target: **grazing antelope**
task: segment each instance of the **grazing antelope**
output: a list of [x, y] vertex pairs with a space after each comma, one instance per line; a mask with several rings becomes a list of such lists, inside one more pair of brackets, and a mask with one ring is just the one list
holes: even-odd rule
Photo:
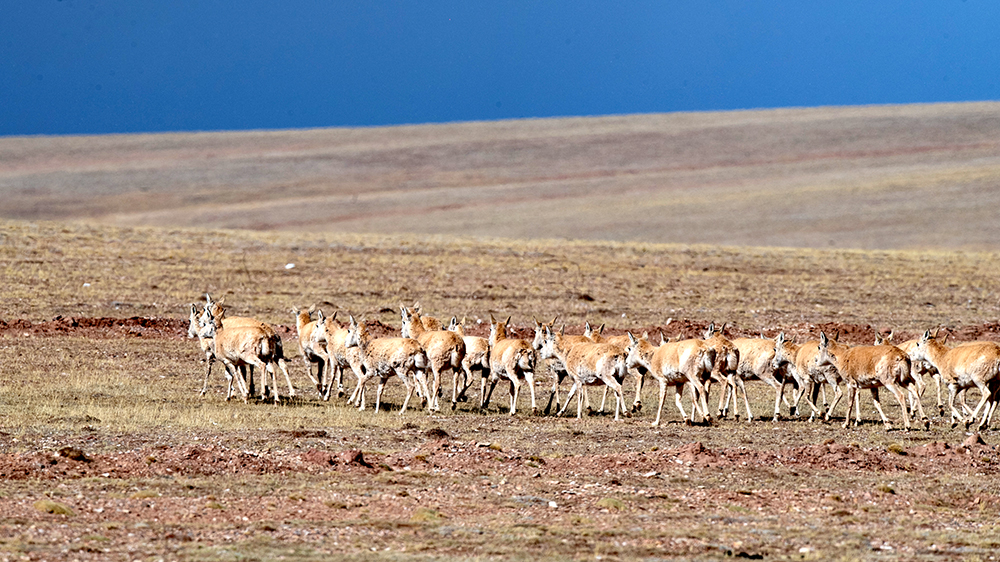
[[[269, 347], [273, 350], [273, 361], [268, 363], [272, 376], [272, 381], [276, 381], [276, 376], [271, 365], [277, 364], [286, 379], [289, 391], [289, 397], [294, 397], [296, 393], [288, 374], [281, 339], [273, 327], [256, 319], [247, 317], [228, 317], [225, 309], [222, 305], [224, 301], [213, 302], [208, 294], [206, 296], [207, 304], [199, 320], [201, 326], [211, 322], [216, 323], [219, 328], [234, 328], [241, 327], [258, 328], [264, 332], [270, 341]], [[249, 369], [248, 393], [254, 394], [253, 373], [253, 365], [248, 365]], [[266, 378], [266, 373], [262, 373], [263, 379], [261, 393], [261, 399], [265, 398], [267, 393]], [[274, 389], [275, 394], [278, 389]]]
[[[407, 390], [400, 414], [404, 413], [415, 389], [418, 385], [424, 397], [428, 397], [428, 409], [430, 404], [425, 371], [428, 366], [428, 360], [418, 341], [410, 338], [372, 338], [364, 321], [358, 323], [351, 315], [345, 344], [347, 348], [360, 348], [366, 378], [378, 377], [375, 412], [379, 411], [384, 387], [388, 379], [394, 375], [401, 379]], [[359, 409], [364, 411], [365, 405], [364, 394], [362, 391]], [[366, 381], [361, 381], [358, 388], [363, 388]]]
[[[295, 318], [299, 350], [305, 364], [307, 376], [316, 386], [321, 396], [324, 392], [323, 384], [324, 368], [327, 362], [327, 358], [324, 351], [317, 346], [313, 346], [312, 337], [318, 323], [310, 318], [314, 307], [304, 310], [293, 307], [291, 311]], [[317, 364], [317, 377], [312, 376], [312, 364]]]
[[462, 337], [452, 331], [442, 330], [426, 330], [423, 326], [419, 312], [410, 312], [405, 306], [400, 306], [402, 325], [402, 337], [407, 338], [413, 338], [417, 340], [427, 355], [433, 375], [433, 381], [430, 389], [431, 393], [429, 397], [431, 410], [440, 411], [439, 396], [441, 385], [441, 375], [443, 371], [450, 370], [453, 376], [453, 386], [452, 409], [456, 409], [458, 392], [458, 378], [462, 370], [462, 364], [466, 351], [465, 343]]
[[[985, 427], [994, 408], [994, 404], [986, 405], [991, 401], [996, 402], [995, 394], [1000, 386], [1000, 345], [993, 342], [971, 342], [949, 349], [935, 338], [929, 331], [925, 331], [917, 344], [915, 353], [919, 358], [927, 361], [937, 369], [948, 386], [952, 426], [963, 420], [967, 429], [984, 406], [988, 406], [978, 427]], [[981, 394], [981, 399], [971, 414], [966, 417], [959, 413], [955, 406], [956, 395], [960, 390], [976, 387]]]
[[[845, 348], [841, 346], [831, 349], [830, 342], [825, 333], [821, 333], [820, 342], [816, 357], [817, 366], [830, 365], [835, 367], [845, 382], [848, 390], [847, 413], [843, 427], [847, 427], [850, 423], [852, 405], [855, 411], [855, 425], [860, 425], [860, 390], [866, 388], [870, 390], [875, 407], [887, 429], [892, 427], [881, 406], [878, 391], [880, 387], [884, 387], [890, 391], [897, 400], [901, 409], [905, 430], [911, 427], [905, 395], [901, 387], [909, 381], [911, 367], [909, 357], [898, 348], [890, 345], [860, 346]], [[930, 424], [919, 408], [926, 427]], [[835, 398], [830, 410], [837, 404]]]
[[464, 330], [464, 319], [461, 323], [453, 316], [447, 330], [454, 332], [463, 338], [466, 348], [465, 356], [462, 362], [462, 367], [465, 374], [465, 380], [462, 385], [462, 389], [454, 400], [463, 400], [467, 391], [473, 380], [473, 370], [479, 371], [481, 378], [487, 377], [489, 373], [489, 364], [490, 350], [488, 338], [474, 336], [466, 336]]
[[[767, 384], [775, 390], [773, 421], [778, 421], [780, 417], [780, 405], [784, 397], [784, 387], [792, 378], [788, 373], [787, 363], [775, 363], [776, 348], [785, 344], [783, 331], [776, 339], [758, 338], [738, 338], [731, 340], [739, 352], [739, 361], [735, 378], [741, 381], [758, 380]], [[747, 404], [749, 420], [751, 415]], [[735, 391], [732, 395], [735, 403]], [[746, 400], [745, 389], [743, 394]]]
[[[701, 340], [693, 339], [664, 343], [658, 347], [654, 347], [645, 339], [639, 340], [629, 333], [630, 343], [627, 352], [627, 364], [631, 367], [642, 366], [652, 375], [659, 385], [659, 398], [656, 419], [651, 423], [652, 427], [659, 427], [667, 386], [675, 386], [675, 403], [685, 423], [689, 425], [694, 421], [695, 410], [699, 410], [706, 421], [710, 421], [705, 393], [700, 381], [707, 377], [712, 371], [715, 361], [715, 352]], [[689, 419], [681, 403], [681, 396], [684, 384], [691, 384], [694, 388], [695, 395], [700, 397], [700, 404], [696, 402]]]
[[623, 349], [615, 345], [604, 343], [584, 343], [570, 344], [566, 342], [562, 331], [557, 333], [547, 326], [541, 352], [543, 358], [559, 357], [573, 381], [566, 402], [557, 415], [563, 414], [574, 392], [578, 392], [578, 405], [577, 418], [582, 418], [583, 400], [583, 386], [589, 385], [603, 384], [614, 391], [616, 399], [615, 410], [615, 421], [619, 420], [619, 412], [625, 412], [625, 406], [621, 382], [627, 374], [627, 355]]
[[220, 319], [212, 318], [207, 312], [202, 317], [200, 332], [202, 336], [212, 340], [214, 356], [223, 362], [230, 376], [229, 390], [227, 394], [227, 401], [232, 397], [232, 379], [236, 379], [240, 384], [245, 403], [248, 402], [249, 392], [237, 370], [242, 367], [249, 366], [258, 368], [262, 374], [262, 387], [267, 389], [267, 375], [270, 374], [274, 403], [279, 405], [280, 399], [277, 389], [276, 373], [274, 366], [281, 354], [280, 345], [275, 347], [275, 341], [262, 327], [248, 326], [225, 327]]
[[530, 342], [523, 339], [509, 338], [507, 330], [510, 318], [502, 322], [496, 321], [491, 314], [491, 327], [489, 339], [490, 349], [490, 387], [487, 393], [485, 388], [486, 378], [482, 379], [480, 409], [485, 411], [497, 382], [503, 377], [510, 381], [510, 416], [515, 414], [517, 401], [522, 384], [527, 385], [531, 399], [532, 415], [537, 414], [537, 409], [534, 388], [535, 354]]

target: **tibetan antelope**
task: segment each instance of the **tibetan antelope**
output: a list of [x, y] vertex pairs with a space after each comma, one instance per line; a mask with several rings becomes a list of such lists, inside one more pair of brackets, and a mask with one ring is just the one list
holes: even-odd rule
[[402, 325], [402, 337], [411, 338], [418, 340], [426, 355], [433, 375], [429, 399], [431, 403], [431, 410], [440, 411], [439, 400], [442, 371], [451, 370], [453, 377], [453, 386], [452, 409], [456, 409], [458, 392], [458, 378], [462, 370], [462, 364], [466, 351], [465, 343], [462, 337], [452, 331], [442, 330], [425, 330], [419, 312], [414, 311], [410, 312], [406, 307], [400, 306]]
[[[843, 425], [845, 429], [850, 423], [852, 405], [855, 411], [855, 425], [860, 425], [860, 390], [866, 388], [870, 390], [874, 404], [886, 428], [892, 427], [881, 406], [878, 389], [883, 386], [890, 391], [900, 405], [905, 429], [909, 431], [911, 427], [905, 394], [901, 387], [909, 381], [910, 373], [910, 361], [908, 356], [899, 349], [892, 345], [860, 346], [845, 348], [841, 346], [831, 349], [830, 341], [822, 332], [816, 358], [817, 365], [833, 365], [845, 382], [848, 394], [847, 414]], [[923, 416], [925, 426], [930, 427], [927, 418]], [[831, 410], [836, 404], [835, 397]]]
[[[627, 350], [627, 364], [631, 367], [642, 365], [653, 377], [659, 385], [659, 396], [656, 419], [651, 423], [653, 427], [659, 427], [667, 386], [675, 387], [675, 403], [685, 423], [690, 425], [694, 422], [695, 410], [699, 410], [706, 421], [710, 420], [705, 393], [700, 381], [704, 380], [712, 371], [715, 361], [715, 352], [701, 340], [691, 339], [674, 342], [666, 342], [656, 348], [645, 339], [640, 340], [630, 334], [630, 344]], [[700, 397], [700, 404], [696, 402], [689, 419], [680, 401], [684, 384], [692, 385], [696, 396]]]
[[318, 312], [317, 327], [312, 333], [311, 340], [313, 347], [318, 347], [326, 357], [327, 361], [326, 371], [328, 375], [327, 383], [323, 393], [323, 400], [328, 401], [335, 383], [338, 397], [342, 395], [344, 386], [343, 377], [345, 369], [349, 369], [354, 374], [358, 384], [349, 401], [351, 405], [356, 405], [356, 401], [364, 390], [361, 384], [365, 379], [361, 352], [358, 347], [346, 348], [346, 342], [349, 329], [336, 320], [337, 313], [327, 319], [321, 310]]
[[[284, 375], [289, 391], [289, 397], [294, 397], [296, 393], [289, 376], [283, 351], [282, 340], [273, 327], [256, 319], [247, 317], [228, 317], [222, 301], [213, 302], [208, 294], [206, 296], [207, 304], [199, 320], [199, 324], [203, 327], [210, 322], [216, 323], [218, 329], [244, 327], [261, 329], [270, 341], [269, 347], [272, 351], [273, 359], [268, 365], [272, 375], [272, 382], [276, 381], [276, 375], [273, 369], [273, 364], [278, 365]], [[253, 366], [248, 364], [248, 394], [254, 394], [253, 373]], [[266, 373], [262, 373], [261, 399], [266, 398], [267, 391], [266, 380]], [[277, 388], [273, 392], [277, 394]]]
[[[543, 414], [547, 415], [554, 404], [557, 413], [560, 409], [558, 402], [559, 387], [569, 374], [561, 360], [557, 357], [550, 357], [549, 369], [553, 376], [552, 389]], [[544, 345], [546, 328], [553, 329], [558, 317], [547, 323], [534, 320], [534, 336], [532, 342], [532, 348], [539, 353]], [[595, 343], [592, 339], [585, 335], [572, 335], [563, 337], [567, 345], [573, 345], [579, 343]], [[584, 388], [583, 400], [587, 411], [591, 410], [588, 394]], [[585, 331], [591, 330], [588, 322], [585, 327]]]
[[563, 414], [574, 392], [578, 392], [577, 399], [578, 404], [577, 418], [582, 418], [583, 400], [583, 389], [585, 385], [604, 384], [614, 392], [616, 400], [614, 416], [616, 421], [620, 419], [618, 413], [626, 411], [622, 391], [621, 382], [627, 374], [627, 355], [623, 349], [611, 344], [603, 343], [585, 343], [567, 344], [562, 331], [556, 333], [552, 328], [546, 327], [541, 353], [542, 358], [558, 357], [573, 380], [573, 384], [567, 396], [566, 402], [557, 415]]
[[489, 392], [485, 390], [486, 378], [482, 378], [480, 410], [485, 410], [495, 387], [501, 376], [510, 381], [510, 415], [514, 415], [521, 386], [525, 384], [530, 392], [532, 415], [537, 414], [537, 409], [534, 388], [535, 354], [530, 342], [523, 339], [509, 338], [507, 330], [510, 318], [502, 322], [496, 321], [491, 314], [491, 328], [489, 340], [490, 348], [490, 383]]
[[[379, 379], [376, 396], [375, 412], [379, 412], [384, 385], [394, 374], [401, 379], [407, 390], [400, 414], [404, 413], [415, 389], [419, 386], [424, 397], [428, 399], [428, 409], [430, 403], [425, 373], [428, 366], [428, 360], [418, 341], [410, 338], [373, 338], [369, 332], [365, 322], [357, 322], [351, 315], [345, 347], [360, 349], [366, 379], [375, 377]], [[363, 410], [365, 406], [364, 394], [362, 391], [359, 409]], [[366, 381], [361, 381], [358, 388], [363, 388]]]
[[[305, 364], [307, 377], [314, 383], [322, 398], [324, 390], [323, 384], [324, 370], [327, 360], [325, 353], [319, 346], [314, 346], [312, 342], [312, 336], [318, 324], [310, 318], [314, 307], [304, 310], [294, 307], [290, 310], [294, 316], [296, 324], [297, 340], [300, 353]], [[317, 365], [317, 376], [313, 377], [312, 370], [313, 363]]]
[[[961, 419], [967, 428], [974, 422], [980, 410], [985, 406], [984, 416], [978, 427], [985, 427], [994, 408], [994, 404], [987, 404], [996, 401], [995, 395], [1000, 385], [1000, 345], [993, 342], [971, 342], [949, 349], [935, 338], [929, 331], [925, 331], [917, 345], [915, 354], [920, 358], [927, 361], [938, 370], [949, 389], [948, 399], [952, 425], [955, 426]], [[968, 417], [961, 415], [955, 406], [955, 398], [959, 391], [974, 387], [981, 393], [980, 401]]]
[[752, 422], [752, 415], [743, 379], [737, 377], [739, 364], [739, 351], [732, 341], [723, 335], [724, 325], [717, 330], [714, 323], [710, 323], [704, 334], [704, 344], [711, 348], [715, 353], [715, 361], [708, 381], [705, 381], [706, 398], [709, 391], [709, 381], [713, 379], [723, 384], [717, 415], [722, 418], [724, 414], [723, 406], [727, 403], [727, 393], [732, 390], [734, 397], [734, 408], [735, 420], [739, 420], [737, 389], [742, 390], [747, 413], [747, 421]]
[[487, 377], [489, 372], [489, 363], [490, 351], [488, 338], [465, 335], [464, 326], [464, 320], [460, 322], [453, 316], [447, 329], [459, 335], [464, 341], [466, 348], [465, 356], [462, 362], [462, 367], [465, 374], [465, 380], [462, 385], [462, 389], [455, 398], [456, 401], [463, 400], [467, 391], [473, 380], [473, 370], [478, 371], [481, 378]]
[[212, 340], [213, 353], [226, 367], [230, 380], [227, 401], [232, 397], [232, 380], [237, 379], [246, 404], [250, 393], [238, 371], [242, 367], [256, 367], [262, 374], [262, 388], [267, 388], [267, 375], [271, 374], [271, 385], [275, 405], [280, 403], [277, 386], [275, 365], [281, 356], [280, 339], [275, 340], [263, 328], [256, 326], [225, 327], [219, 318], [214, 318], [206, 312], [202, 317], [200, 333], [203, 337]]
[[[784, 345], [784, 335], [782, 331], [776, 339], [758, 338], [738, 338], [731, 340], [733, 344], [739, 350], [739, 362], [737, 370], [736, 379], [741, 381], [758, 380], [765, 383], [775, 390], [773, 421], [778, 421], [780, 417], [780, 405], [784, 398], [784, 386], [793, 379], [788, 373], [787, 363], [783, 365], [775, 362], [776, 347]], [[732, 393], [735, 408], [736, 393]], [[747, 404], [749, 420], [751, 415]]]

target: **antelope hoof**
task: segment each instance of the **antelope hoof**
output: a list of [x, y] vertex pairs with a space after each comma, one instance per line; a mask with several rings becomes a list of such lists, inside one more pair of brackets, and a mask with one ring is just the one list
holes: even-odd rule
[[637, 412], [641, 411], [642, 407], [642, 402], [638, 402], [633, 405], [632, 410], [633, 412]]
[[533, 407], [532, 410], [532, 416], [536, 416], [538, 415], [538, 411], [537, 407]]
[[928, 419], [924, 417], [923, 421], [923, 425], [925, 430], [929, 430], [930, 424]]
[[457, 408], [457, 402], [453, 401], [451, 405], [452, 412], [453, 410], [454, 412]]
[[686, 426], [693, 426], [693, 420], [691, 419], [685, 419], [684, 422]]

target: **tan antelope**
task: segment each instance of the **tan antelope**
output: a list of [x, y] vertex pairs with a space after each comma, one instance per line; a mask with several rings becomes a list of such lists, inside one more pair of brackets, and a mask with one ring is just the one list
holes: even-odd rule
[[736, 399], [737, 389], [742, 390], [747, 413], [747, 421], [752, 422], [752, 415], [743, 379], [737, 377], [739, 364], [739, 349], [727, 338], [722, 334], [726, 324], [717, 330], [714, 323], [710, 323], [704, 334], [704, 343], [715, 352], [715, 359], [709, 380], [705, 381], [706, 400], [709, 392], [709, 381], [713, 379], [720, 382], [724, 385], [720, 397], [719, 407], [717, 415], [723, 417], [723, 409], [730, 388], [734, 395], [734, 408], [735, 420], [739, 420], [738, 405]]
[[[758, 338], [738, 338], [731, 340], [733, 344], [739, 350], [739, 361], [736, 375], [736, 379], [742, 381], [758, 380], [772, 387], [775, 391], [774, 411], [772, 421], [778, 421], [780, 417], [780, 405], [784, 398], [784, 388], [787, 383], [794, 380], [788, 372], [787, 364], [775, 363], [776, 347], [784, 346], [785, 340], [783, 331], [776, 339]], [[753, 418], [747, 403], [748, 419]], [[735, 393], [732, 393], [735, 408]], [[743, 394], [746, 400], [745, 389]], [[786, 406], [789, 401], [785, 400]]]
[[[543, 414], [548, 415], [553, 404], [557, 412], [560, 410], [558, 400], [559, 387], [568, 376], [568, 372], [559, 357], [551, 357], [549, 363], [549, 369], [553, 375], [552, 389]], [[558, 317], [554, 317], [552, 321], [547, 323], [534, 320], [534, 336], [532, 342], [532, 348], [539, 353], [544, 345], [546, 328], [553, 329]], [[571, 335], [564, 336], [567, 346], [579, 343], [594, 343], [592, 339], [585, 335]], [[583, 399], [586, 409], [590, 411], [589, 397], [584, 389]], [[588, 322], [585, 326], [585, 331], [591, 330]]]
[[[210, 322], [216, 323], [219, 329], [240, 327], [257, 328], [263, 331], [269, 339], [269, 348], [273, 350], [273, 361], [268, 363], [272, 376], [272, 381], [276, 381], [276, 375], [271, 365], [277, 365], [281, 370], [287, 382], [290, 397], [294, 397], [296, 393], [289, 376], [283, 351], [282, 340], [273, 327], [256, 319], [247, 317], [228, 317], [226, 309], [223, 305], [223, 300], [213, 302], [208, 294], [206, 296], [207, 304], [199, 320], [200, 325], [203, 326]], [[249, 370], [247, 387], [250, 394], [254, 394], [253, 373], [253, 366], [248, 364]], [[266, 398], [267, 391], [266, 380], [266, 373], [262, 373], [261, 399]], [[276, 394], [277, 389], [273, 389]]]
[[229, 390], [227, 394], [227, 401], [232, 397], [232, 378], [239, 382], [244, 399], [244, 403], [248, 402], [249, 390], [243, 383], [238, 371], [241, 367], [250, 366], [257, 368], [262, 374], [262, 388], [266, 389], [268, 385], [267, 375], [271, 374], [271, 387], [275, 404], [280, 404], [280, 397], [277, 390], [276, 371], [274, 367], [281, 353], [281, 346], [275, 346], [276, 340], [280, 345], [280, 339], [275, 340], [262, 328], [258, 326], [225, 327], [220, 318], [213, 318], [206, 310], [201, 319], [200, 333], [204, 337], [212, 340], [213, 352], [216, 358], [223, 362], [230, 376]]
[[466, 352], [465, 343], [462, 337], [452, 331], [442, 330], [426, 330], [417, 311], [409, 312], [406, 307], [400, 306], [402, 325], [402, 337], [417, 339], [427, 356], [433, 376], [430, 392], [431, 410], [440, 411], [439, 398], [441, 386], [441, 377], [443, 372], [450, 370], [453, 377], [453, 386], [452, 409], [456, 409], [458, 393], [458, 378], [462, 372], [462, 363]]
[[429, 316], [423, 315], [421, 306], [419, 302], [415, 302], [413, 306], [405, 309], [408, 314], [416, 314], [420, 315], [422, 327], [427, 331], [436, 331], [444, 329], [442, 323], [437, 318]]
[[[927, 361], [939, 371], [949, 390], [949, 406], [953, 428], [961, 420], [969, 427], [983, 407], [987, 406], [979, 427], [986, 427], [995, 404], [986, 405], [997, 400], [995, 395], [1000, 385], [1000, 345], [994, 342], [971, 342], [949, 349], [935, 338], [929, 331], [925, 331], [916, 348], [916, 354], [919, 358]], [[955, 399], [958, 391], [973, 387], [977, 388], [981, 394], [980, 401], [967, 418], [959, 413], [955, 406]]]
[[[810, 340], [797, 347], [790, 372], [799, 388], [793, 402], [793, 407], [797, 415], [799, 411], [798, 405], [803, 396], [812, 410], [808, 421], [813, 421], [818, 413], [822, 413], [824, 421], [829, 421], [834, 407], [840, 399], [843, 393], [840, 387], [842, 379], [836, 367], [828, 363], [821, 364], [817, 362], [820, 340]], [[823, 394], [823, 410], [815, 404], [824, 383], [830, 386], [834, 389], [834, 397], [832, 403], [827, 408], [825, 390]], [[785, 354], [786, 350], [790, 347], [786, 341], [781, 349], [776, 346], [776, 356], [775, 361], [782, 362], [788, 359]], [[835, 339], [829, 342], [830, 349], [835, 352], [846, 347], [839, 344]]]
[[[715, 362], [715, 352], [701, 340], [691, 339], [674, 342], [666, 342], [655, 348], [646, 339], [640, 340], [630, 334], [630, 344], [627, 351], [627, 364], [631, 367], [642, 365], [653, 377], [659, 385], [659, 396], [656, 419], [651, 423], [653, 427], [659, 427], [667, 386], [675, 387], [675, 403], [685, 423], [689, 425], [694, 422], [695, 410], [699, 410], [706, 421], [710, 420], [705, 393], [700, 381], [710, 375]], [[682, 391], [685, 384], [691, 384], [694, 388], [695, 396], [700, 397], [689, 418], [685, 412], [681, 400]]]
[[[855, 411], [855, 425], [859, 425], [861, 420], [860, 409], [860, 390], [866, 388], [870, 390], [875, 407], [887, 429], [891, 428], [891, 424], [885, 414], [881, 406], [878, 392], [880, 387], [888, 389], [899, 402], [906, 431], [911, 427], [905, 395], [902, 386], [910, 380], [910, 358], [898, 348], [890, 345], [860, 346], [845, 348], [841, 346], [831, 349], [830, 341], [822, 332], [816, 358], [817, 365], [833, 365], [845, 382], [848, 390], [847, 414], [843, 425], [845, 429], [850, 423], [852, 405]], [[929, 423], [918, 403], [925, 426], [929, 428]], [[830, 409], [836, 405], [836, 397]]]
[[[376, 396], [375, 412], [379, 412], [384, 385], [393, 375], [398, 376], [405, 386], [407, 391], [400, 413], [404, 413], [415, 389], [419, 387], [424, 397], [428, 398], [428, 410], [430, 403], [425, 373], [429, 362], [418, 341], [411, 338], [372, 338], [364, 321], [359, 323], [351, 316], [345, 345], [349, 348], [360, 348], [366, 380], [359, 383], [359, 388], [363, 388], [367, 378], [379, 378]], [[362, 391], [359, 409], [365, 410], [364, 394]]]
[[[311, 319], [311, 313], [314, 307], [304, 310], [294, 307], [290, 310], [295, 317], [298, 344], [299, 350], [306, 368], [307, 377], [314, 383], [322, 398], [324, 391], [323, 379], [324, 375], [324, 368], [327, 362], [325, 352], [317, 346], [312, 345], [312, 336], [318, 322]], [[317, 376], [313, 377], [312, 370], [313, 363], [317, 365]]]
[[[630, 341], [627, 333], [614, 336], [603, 336], [605, 325], [603, 324], [596, 330], [589, 329], [589, 322], [585, 327], [584, 335], [596, 343], [607, 343], [616, 346], [624, 351], [628, 348]], [[642, 406], [641, 396], [646, 372], [644, 367], [638, 366], [629, 368], [634, 371], [633, 375], [635, 382], [635, 397], [630, 412], [635, 413], [641, 410]], [[609, 387], [605, 387], [598, 412], [603, 412], [609, 389]]]
[[[192, 337], [192, 328], [196, 334], [200, 328], [200, 316], [206, 308], [212, 316], [221, 318], [224, 326], [229, 327], [245, 326], [256, 327], [261, 327], [267, 331], [272, 338], [278, 338], [277, 332], [269, 325], [254, 318], [248, 317], [229, 316], [225, 314], [224, 298], [217, 301], [212, 300], [210, 294], [206, 294], [206, 304], [202, 313], [195, 317], [194, 305], [192, 305], [192, 313], [189, 323], [189, 337]], [[253, 376], [253, 367], [243, 367], [239, 370], [243, 373], [251, 395], [255, 394], [255, 386]], [[211, 339], [198, 335], [202, 349], [205, 350], [206, 346], [211, 347]], [[211, 362], [209, 362], [204, 385], [201, 394], [204, 395], [207, 390], [207, 385], [211, 370]]]
[[462, 385], [462, 389], [454, 400], [463, 400], [466, 393], [473, 380], [473, 370], [478, 371], [482, 380], [489, 376], [489, 363], [490, 351], [488, 338], [465, 335], [464, 326], [464, 317], [461, 323], [453, 316], [447, 330], [454, 332], [463, 338], [466, 348], [465, 356], [462, 362], [462, 367], [465, 374], [465, 380]]
[[485, 388], [486, 379], [482, 379], [480, 409], [485, 411], [495, 386], [502, 376], [510, 381], [510, 415], [514, 415], [521, 386], [525, 384], [530, 392], [532, 415], [537, 414], [537, 409], [534, 388], [535, 354], [530, 342], [517, 338], [509, 338], [507, 329], [511, 317], [502, 322], [495, 321], [491, 313], [490, 349], [490, 385], [488, 393]]
[[[216, 359], [214, 350], [213, 339], [205, 336], [201, 333], [200, 318], [200, 313], [196, 304], [191, 304], [189, 319], [188, 338], [198, 338], [201, 351], [205, 354], [205, 358], [207, 369], [202, 389], [199, 395], [204, 396], [207, 391], [207, 387], [211, 372], [212, 366]], [[233, 382], [232, 377], [227, 368], [224, 374], [228, 382], [228, 386], [227, 401], [231, 398], [233, 387]], [[246, 366], [240, 368], [240, 375], [241, 379], [246, 379]], [[252, 373], [249, 380], [252, 382]], [[243, 385], [241, 382], [241, 389]]]
[[[904, 385], [909, 399], [908, 411], [912, 419], [919, 414], [918, 409], [922, 410], [921, 400], [926, 386], [923, 375], [931, 368], [927, 362], [916, 359], [910, 353], [915, 347], [917, 340], [909, 340], [896, 347], [909, 357], [911, 365], [911, 370], [908, 382]], [[886, 335], [877, 332], [874, 341], [874, 345], [892, 345], [894, 331]], [[938, 395], [940, 402], [940, 383]], [[939, 401], [939, 413], [941, 405]]]
[[627, 374], [627, 355], [623, 349], [611, 344], [603, 343], [583, 343], [569, 344], [565, 342], [562, 330], [558, 333], [547, 326], [541, 352], [542, 358], [559, 357], [573, 381], [573, 385], [570, 390], [564, 405], [557, 415], [563, 414], [574, 392], [578, 392], [577, 399], [578, 405], [577, 418], [582, 418], [583, 402], [583, 388], [587, 385], [603, 384], [615, 392], [616, 401], [614, 414], [616, 422], [619, 418], [619, 412], [625, 412], [625, 405], [622, 393], [621, 381]]
[[326, 370], [328, 374], [328, 379], [323, 395], [323, 400], [328, 401], [335, 383], [338, 397], [343, 394], [343, 374], [345, 369], [349, 369], [354, 374], [358, 384], [349, 401], [351, 405], [356, 405], [364, 389], [361, 383], [365, 380], [363, 363], [359, 347], [346, 348], [346, 342], [349, 329], [336, 320], [336, 312], [332, 317], [326, 318], [321, 309], [318, 313], [317, 326], [312, 333], [311, 341], [313, 347], [318, 347], [323, 353], [327, 360]]

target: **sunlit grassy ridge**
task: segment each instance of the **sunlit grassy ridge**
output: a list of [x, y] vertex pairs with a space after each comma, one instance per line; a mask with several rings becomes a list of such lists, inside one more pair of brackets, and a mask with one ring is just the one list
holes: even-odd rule
[[47, 320], [55, 316], [120, 316], [143, 315], [186, 317], [186, 304], [200, 300], [206, 291], [225, 298], [235, 312], [252, 314], [270, 322], [293, 326], [290, 307], [316, 305], [398, 324], [397, 305], [419, 300], [429, 314], [466, 316], [470, 322], [496, 315], [513, 315], [515, 325], [558, 315], [572, 325], [588, 320], [623, 329], [663, 325], [668, 318], [727, 321], [748, 332], [807, 322], [846, 322], [917, 331], [935, 326], [992, 323], [1000, 316], [999, 255], [974, 252], [821, 250], [545, 240], [529, 241], [428, 236], [320, 234], [113, 227], [79, 224], [7, 222], [0, 224], [0, 267], [5, 281], [0, 303], [3, 319]]

